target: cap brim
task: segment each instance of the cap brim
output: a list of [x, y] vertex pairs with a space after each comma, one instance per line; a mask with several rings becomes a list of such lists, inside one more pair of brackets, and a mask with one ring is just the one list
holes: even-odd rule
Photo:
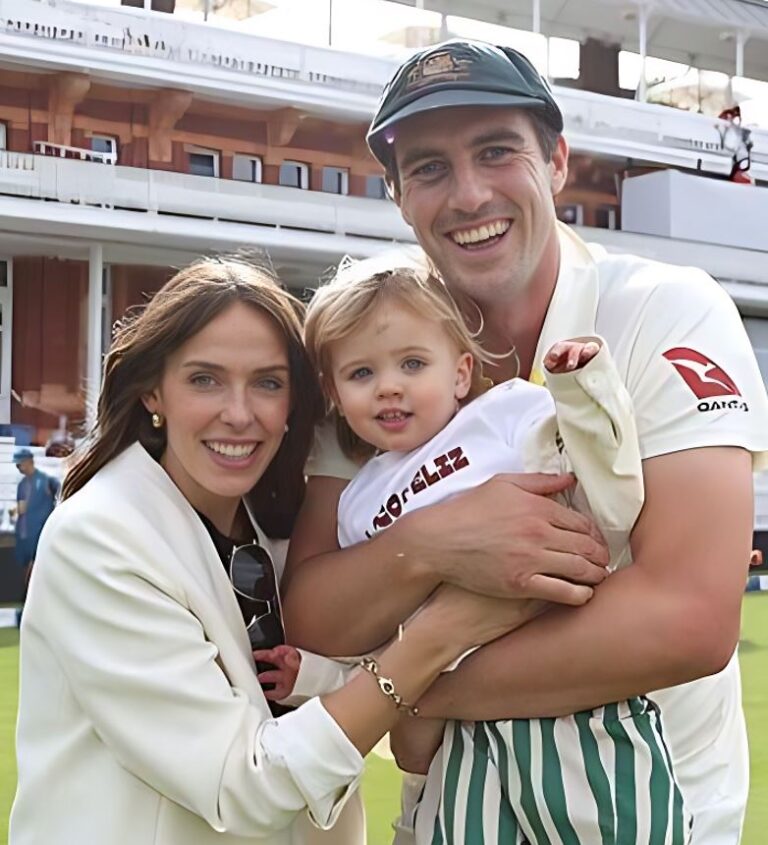
[[382, 160], [377, 153], [377, 148], [383, 151], [395, 138], [384, 140], [383, 135], [387, 129], [409, 117], [422, 113], [444, 108], [464, 106], [498, 106], [546, 109], [547, 103], [540, 99], [524, 95], [463, 89], [451, 89], [437, 91], [419, 98], [401, 108], [367, 135], [367, 142], [378, 159]]

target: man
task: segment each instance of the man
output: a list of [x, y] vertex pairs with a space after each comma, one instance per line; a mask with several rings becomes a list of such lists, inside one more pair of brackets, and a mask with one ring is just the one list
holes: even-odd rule
[[[328, 654], [361, 653], [385, 639], [443, 580], [491, 594], [547, 598], [562, 605], [467, 658], [457, 670], [442, 676], [419, 704], [422, 715], [477, 721], [562, 716], [664, 688], [650, 695], [658, 706], [687, 809], [693, 814], [694, 845], [735, 845], [739, 840], [748, 786], [748, 761], [735, 648], [752, 531], [752, 464], [768, 446], [768, 401], [752, 352], [734, 304], [706, 273], [590, 249], [556, 219], [553, 199], [567, 180], [568, 150], [560, 112], [548, 87], [525, 58], [513, 50], [468, 42], [447, 42], [410, 57], [385, 90], [367, 140], [384, 168], [400, 211], [455, 297], [481, 311], [481, 340], [490, 352], [505, 353], [491, 374], [496, 382], [518, 375], [540, 382], [543, 352], [556, 340], [592, 334], [605, 336], [634, 404], [643, 464], [646, 503], [632, 534], [633, 565], [604, 579], [605, 550], [586, 521], [542, 496], [566, 488], [568, 478], [503, 477], [451, 501], [410, 515], [365, 544], [338, 552], [334, 534], [336, 503], [350, 471], [333, 455], [317, 455], [291, 555], [285, 610], [291, 638], [299, 644]], [[567, 816], [567, 804], [606, 788], [617, 802], [649, 788], [608, 758], [588, 760], [588, 742], [581, 757], [557, 760], [557, 770], [581, 779], [583, 794], [566, 794], [531, 841], [569, 842], [554, 816]], [[433, 764], [425, 794], [437, 793], [448, 772]], [[608, 816], [603, 841], [623, 844]]]
[[17, 488], [17, 519], [15, 529], [15, 557], [24, 569], [25, 584], [28, 583], [37, 550], [38, 541], [44, 525], [54, 508], [60, 485], [58, 480], [35, 468], [34, 455], [28, 448], [20, 448], [14, 452], [14, 462], [22, 477]]

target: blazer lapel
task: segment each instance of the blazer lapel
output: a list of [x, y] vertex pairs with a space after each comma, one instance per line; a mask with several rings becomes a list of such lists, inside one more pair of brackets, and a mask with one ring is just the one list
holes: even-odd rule
[[257, 679], [249, 639], [235, 595], [220, 558], [207, 530], [192, 507], [160, 465], [138, 444], [133, 444], [127, 456], [143, 477], [145, 489], [156, 489], [157, 514], [166, 528], [167, 535], [177, 553], [174, 563], [177, 569], [177, 577], [182, 579], [191, 610], [203, 625], [207, 638], [219, 648], [218, 662], [232, 683], [247, 692], [251, 700], [260, 700], [266, 704]]

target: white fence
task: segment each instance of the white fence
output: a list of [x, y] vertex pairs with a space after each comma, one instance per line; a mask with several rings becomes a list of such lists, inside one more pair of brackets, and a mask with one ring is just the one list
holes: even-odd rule
[[[337, 51], [260, 37], [245, 32], [182, 21], [173, 16], [149, 14], [134, 8], [90, 6], [65, 0], [50, 0], [46, 3], [23, 0], [0, 0], [0, 31], [71, 45], [215, 67], [224, 70], [237, 71], [259, 77], [312, 83], [377, 95], [391, 72], [392, 62], [365, 56], [350, 56]], [[246, 25], [240, 21], [240, 30]]]
[[[188, 88], [201, 84], [201, 73], [210, 85], [214, 76], [221, 91], [236, 99], [243, 91], [271, 97], [274, 102], [354, 114], [363, 120], [373, 112], [380, 90], [397, 65], [391, 60], [266, 38], [247, 32], [247, 23], [240, 21], [240, 31], [187, 22], [175, 16], [149, 13], [133, 8], [92, 6], [67, 0], [50, 0], [46, 3], [23, 0], [0, 0], [0, 39], [8, 46], [29, 44], [29, 50], [44, 53], [47, 60], [55, 58], [56, 66], [80, 71], [99, 66], [104, 57], [110, 57], [109, 73], [138, 78], [140, 64], [132, 60], [135, 55], [145, 56], [155, 85]], [[665, 106], [642, 103], [565, 88], [554, 89], [565, 116], [566, 138], [577, 151], [724, 173], [730, 172], [731, 154], [721, 143], [727, 122]], [[768, 181], [768, 130], [753, 130], [753, 176]]]
[[[99, 163], [5, 151], [0, 153], [0, 193], [20, 197], [163, 214], [273, 226], [383, 239], [413, 240], [412, 234], [390, 201], [347, 196], [170, 172], [117, 166], [105, 166]], [[152, 225], [137, 218], [137, 228]]]
[[48, 155], [57, 156], [63, 158], [75, 158], [87, 161], [92, 161], [105, 164], [115, 164], [117, 160], [117, 152], [103, 152], [42, 141], [35, 141], [34, 146], [35, 152], [44, 155]]
[[[572, 149], [579, 151], [702, 170], [706, 172], [726, 174], [730, 172], [733, 154], [723, 146], [723, 136], [729, 125], [726, 121], [665, 106], [638, 102], [570, 89], [556, 88], [555, 94], [564, 114], [564, 133]], [[752, 173], [756, 178], [768, 180], [768, 131], [752, 129]]]

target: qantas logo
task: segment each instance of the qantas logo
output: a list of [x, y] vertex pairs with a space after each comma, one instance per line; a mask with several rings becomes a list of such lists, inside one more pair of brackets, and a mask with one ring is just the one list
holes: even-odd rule
[[697, 398], [702, 399], [718, 396], [741, 396], [740, 391], [732, 379], [716, 364], [704, 355], [689, 348], [679, 347], [668, 350], [663, 356], [673, 365]]
[[[662, 354], [674, 367], [690, 389], [700, 401], [698, 407], [698, 411], [725, 410], [748, 410], [747, 403], [739, 398], [741, 394], [736, 384], [726, 372], [708, 357], [692, 349], [684, 347], [676, 347]], [[711, 401], [716, 397], [732, 397], [726, 401]]]

